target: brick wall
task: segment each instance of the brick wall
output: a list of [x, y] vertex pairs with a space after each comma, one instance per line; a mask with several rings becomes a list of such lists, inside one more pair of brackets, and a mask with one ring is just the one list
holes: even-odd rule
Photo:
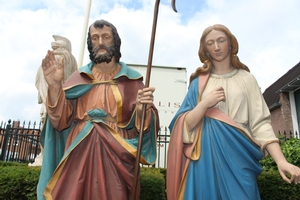
[[283, 134], [284, 130], [285, 132], [286, 130], [287, 134], [291, 131], [293, 132], [292, 119], [290, 105], [288, 93], [281, 93], [279, 94], [281, 106], [277, 108], [271, 112], [271, 123], [275, 133], [278, 134], [278, 130], [279, 131]]

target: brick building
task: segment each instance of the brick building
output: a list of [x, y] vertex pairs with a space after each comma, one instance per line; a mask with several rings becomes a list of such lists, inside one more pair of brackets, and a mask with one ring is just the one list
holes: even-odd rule
[[300, 123], [300, 61], [297, 65], [292, 68], [264, 91], [263, 95], [265, 100], [271, 113], [272, 126], [276, 134], [279, 132], [282, 133], [285, 131], [287, 133], [291, 132], [295, 134], [296, 132], [299, 137]]

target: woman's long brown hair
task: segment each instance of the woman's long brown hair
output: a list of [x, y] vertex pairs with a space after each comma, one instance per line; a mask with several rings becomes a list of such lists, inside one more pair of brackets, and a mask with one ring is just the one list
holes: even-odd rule
[[205, 39], [208, 34], [213, 30], [221, 31], [224, 32], [229, 39], [230, 43], [231, 51], [231, 63], [233, 67], [239, 69], [243, 69], [249, 72], [250, 72], [249, 68], [244, 64], [240, 61], [237, 55], [238, 51], [238, 42], [235, 36], [231, 33], [229, 29], [223, 25], [219, 24], [215, 24], [215, 25], [209, 27], [205, 29], [200, 39], [200, 46], [198, 51], [198, 55], [200, 60], [203, 64], [203, 66], [202, 67], [198, 67], [195, 72], [191, 74], [190, 78], [190, 82], [191, 84], [192, 80], [198, 76], [203, 73], [208, 73], [210, 72], [212, 67], [212, 63], [211, 58], [207, 55], [205, 45]]

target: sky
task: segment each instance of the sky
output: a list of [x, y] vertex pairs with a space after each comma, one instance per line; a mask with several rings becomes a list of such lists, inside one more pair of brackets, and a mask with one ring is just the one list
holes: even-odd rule
[[[300, 61], [300, 28], [299, 24], [300, 14], [300, 0], [204, 0], [176, 0], [177, 13], [172, 10], [171, 0], [161, 0], [159, 6], [158, 20], [152, 65], [178, 67], [185, 67], [187, 71], [187, 79], [196, 68], [202, 65], [198, 57], [199, 40], [204, 29], [212, 24], [222, 24], [228, 27], [236, 37], [239, 43], [239, 59], [250, 68], [251, 72], [257, 80], [262, 92]], [[53, 35], [58, 35], [68, 38], [72, 44], [72, 53], [77, 60], [80, 56], [82, 41], [86, 41], [86, 31], [84, 27], [84, 22], [88, 5], [85, 0], [32, 0], [28, 1], [20, 0], [0, 0], [0, 60], [1, 64], [0, 83], [0, 122], [6, 122], [10, 119], [30, 122], [39, 122], [41, 106], [38, 102], [38, 91], [35, 86], [35, 81], [37, 70], [51, 45], [54, 40]], [[104, 19], [115, 25], [122, 40], [121, 52], [122, 56], [120, 60], [126, 63], [147, 65], [153, 20], [155, 0], [119, 0], [99, 1], [93, 0], [91, 4], [88, 26], [98, 19]], [[88, 52], [85, 45], [83, 60], [83, 65], [89, 62]]]

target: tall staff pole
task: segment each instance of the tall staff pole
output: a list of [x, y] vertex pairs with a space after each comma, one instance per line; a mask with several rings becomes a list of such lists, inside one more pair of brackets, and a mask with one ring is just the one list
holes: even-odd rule
[[[140, 170], [140, 164], [139, 166], [140, 160], [142, 146], [143, 132], [146, 108], [146, 104], [143, 104], [142, 111], [142, 115], [140, 128], [137, 151], [135, 164], [134, 175], [134, 181], [132, 189], [132, 196], [131, 200], [136, 200], [137, 185], [139, 172]], [[154, 11], [153, 23], [151, 37], [149, 52], [148, 59], [147, 69], [145, 83], [145, 87], [149, 87], [150, 78], [152, 63], [153, 54], [155, 39], [157, 20], [160, 0], [156, 0]], [[174, 11], [177, 12], [175, 5], [175, 0], [172, 0], [172, 6]]]
[[85, 47], [86, 39], [86, 35], [88, 23], [89, 21], [90, 11], [92, 0], [87, 0], [86, 13], [83, 26], [82, 33], [82, 37], [80, 46], [80, 50], [79, 54], [78, 63], [77, 61], [78, 68], [82, 66], [83, 62], [84, 51]]

